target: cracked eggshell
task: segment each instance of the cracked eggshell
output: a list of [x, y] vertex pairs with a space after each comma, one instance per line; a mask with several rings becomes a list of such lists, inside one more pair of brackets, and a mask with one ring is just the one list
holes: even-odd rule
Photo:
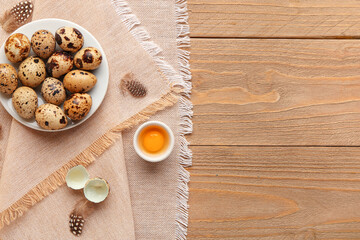
[[0, 92], [10, 95], [11, 94], [14, 92], [18, 85], [18, 78], [16, 70], [14, 67], [8, 64], [0, 64]]
[[54, 53], [56, 45], [55, 39], [54, 35], [50, 32], [46, 30], [38, 30], [32, 35], [31, 42], [31, 46], [36, 55], [44, 59], [48, 58]]
[[56, 41], [58, 44], [63, 50], [75, 53], [81, 49], [84, 43], [84, 38], [82, 34], [78, 29], [71, 27], [61, 27], [56, 31], [55, 36]]
[[20, 80], [23, 85], [34, 88], [38, 86], [43, 82], [46, 77], [45, 62], [44, 64], [43, 60], [38, 57], [30, 56], [21, 63], [19, 67], [18, 75]]
[[45, 129], [50, 130], [56, 130], [64, 128], [67, 125], [68, 121], [64, 113], [61, 108], [53, 104], [47, 103], [46, 103], [37, 108], [35, 114], [35, 119], [39, 126]]
[[85, 184], [87, 183], [89, 179], [89, 175], [85, 167], [81, 165], [79, 165], [70, 169], [67, 174], [66, 178], [66, 182], [67, 186], [73, 189], [78, 190], [84, 188]]
[[35, 112], [38, 105], [38, 98], [36, 92], [31, 88], [23, 86], [15, 90], [12, 97], [12, 102], [13, 106], [18, 114], [23, 118], [28, 119], [34, 117]]
[[29, 56], [31, 47], [30, 46], [30, 42], [26, 35], [20, 33], [17, 33], [13, 34], [6, 40], [4, 48], [6, 57], [7, 57], [10, 62], [15, 63], [20, 62], [27, 58]]
[[97, 81], [97, 79], [95, 75], [89, 72], [81, 70], [73, 70], [65, 75], [63, 82], [66, 89], [72, 93], [87, 92], [92, 89], [95, 85]]
[[95, 178], [88, 180], [88, 181], [85, 185], [84, 190], [84, 194], [87, 200], [91, 201], [89, 202], [99, 203], [105, 200], [107, 197], [110, 191], [110, 189], [109, 185], [107, 181], [101, 178]]
[[44, 80], [44, 81], [42, 85], [41, 92], [41, 94], [45, 101], [52, 104], [59, 105], [63, 103], [65, 101], [66, 97], [66, 92], [63, 83], [57, 79], [55, 78], [49, 77]]
[[89, 112], [91, 108], [92, 104], [92, 100], [90, 95], [86, 93], [76, 93], [70, 96], [70, 98], [64, 102], [64, 106], [63, 104], [65, 114], [71, 119], [74, 120], [80, 120], [84, 118]]
[[74, 63], [77, 68], [84, 70], [93, 70], [99, 67], [102, 61], [102, 57], [101, 53], [97, 48], [93, 47], [88, 47], [83, 49], [82, 49], [78, 52], [76, 54], [74, 58]]

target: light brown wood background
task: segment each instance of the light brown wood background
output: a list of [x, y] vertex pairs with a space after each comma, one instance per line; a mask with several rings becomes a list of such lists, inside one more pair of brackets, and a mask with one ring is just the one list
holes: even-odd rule
[[193, 77], [194, 131], [189, 138], [193, 152], [193, 166], [189, 169], [191, 174], [189, 224], [188, 239], [258, 239], [262, 240], [283, 239], [360, 239], [360, 38], [360, 1], [354, 0], [188, 0], [192, 41], [191, 56], [191, 65]]

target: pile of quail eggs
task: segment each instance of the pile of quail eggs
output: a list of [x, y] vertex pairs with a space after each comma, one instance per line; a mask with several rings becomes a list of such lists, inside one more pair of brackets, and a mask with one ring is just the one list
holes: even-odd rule
[[[38, 125], [43, 128], [49, 130], [57, 130], [66, 127], [68, 123], [68, 118], [74, 121], [78, 121], [84, 118], [90, 111], [92, 104], [92, 98], [87, 92], [95, 86], [97, 79], [95, 75], [89, 71], [99, 68], [102, 61], [102, 56], [100, 51], [93, 47], [82, 48], [84, 43], [84, 38], [81, 32], [75, 28], [69, 27], [61, 27], [55, 31], [55, 36], [50, 32], [46, 30], [38, 30], [31, 36], [31, 42], [25, 34], [18, 33], [12, 34], [7, 40], [4, 47], [6, 56], [9, 61], [13, 63], [20, 63], [18, 66], [18, 72], [11, 64], [0, 64], [0, 92], [12, 97], [12, 103], [15, 110], [22, 118], [27, 119], [35, 118]], [[38, 97], [34, 89], [41, 88], [41, 96], [46, 103], [38, 106]], [[56, 51], [56, 42], [63, 51]], [[36, 56], [29, 56], [31, 47]]]

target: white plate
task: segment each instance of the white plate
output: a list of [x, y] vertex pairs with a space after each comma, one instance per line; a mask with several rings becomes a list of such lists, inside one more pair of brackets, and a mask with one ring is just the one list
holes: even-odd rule
[[[92, 98], [92, 106], [90, 111], [86, 117], [79, 121], [72, 121], [68, 118], [68, 124], [65, 128], [58, 130], [47, 130], [40, 127], [36, 122], [34, 118], [27, 120], [20, 117], [17, 113], [12, 104], [11, 97], [0, 92], [0, 101], [3, 106], [11, 116], [24, 125], [33, 129], [49, 132], [61, 131], [73, 128], [84, 122], [93, 115], [103, 101], [107, 90], [109, 78], [109, 71], [107, 59], [104, 51], [99, 43], [91, 33], [84, 28], [70, 21], [59, 19], [43, 19], [31, 22], [17, 29], [14, 33], [21, 33], [26, 35], [30, 40], [33, 34], [38, 30], [44, 29], [50, 31], [54, 36], [57, 29], [63, 26], [68, 26], [76, 28], [84, 35], [84, 47], [95, 47], [101, 51], [102, 55], [102, 63], [98, 69], [91, 71], [97, 78], [97, 83], [88, 93]], [[17, 70], [20, 63], [14, 64], [12, 63], [6, 58], [4, 50], [4, 42], [0, 49], [0, 63], [7, 63], [13, 65]], [[40, 93], [41, 85], [35, 89], [38, 95], [38, 105], [45, 103]], [[35, 54], [31, 49], [30, 56], [35, 55]], [[56, 49], [61, 50], [57, 45]]]

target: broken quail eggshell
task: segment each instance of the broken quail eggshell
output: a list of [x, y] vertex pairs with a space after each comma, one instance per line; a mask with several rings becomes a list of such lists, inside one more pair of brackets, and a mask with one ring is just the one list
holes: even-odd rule
[[89, 202], [99, 203], [105, 200], [107, 197], [109, 193], [110, 189], [109, 185], [106, 180], [105, 180], [101, 178], [95, 178], [88, 180], [84, 188], [84, 194], [87, 200], [91, 201]]
[[4, 50], [5, 50], [5, 54], [9, 61], [13, 63], [21, 62], [29, 56], [31, 48], [29, 39], [23, 34], [19, 33], [15, 33], [10, 36], [5, 43]]
[[87, 183], [89, 179], [89, 175], [85, 167], [81, 165], [79, 165], [70, 169], [67, 174], [66, 178], [66, 182], [67, 186], [73, 189], [78, 190], [84, 188], [85, 184]]

